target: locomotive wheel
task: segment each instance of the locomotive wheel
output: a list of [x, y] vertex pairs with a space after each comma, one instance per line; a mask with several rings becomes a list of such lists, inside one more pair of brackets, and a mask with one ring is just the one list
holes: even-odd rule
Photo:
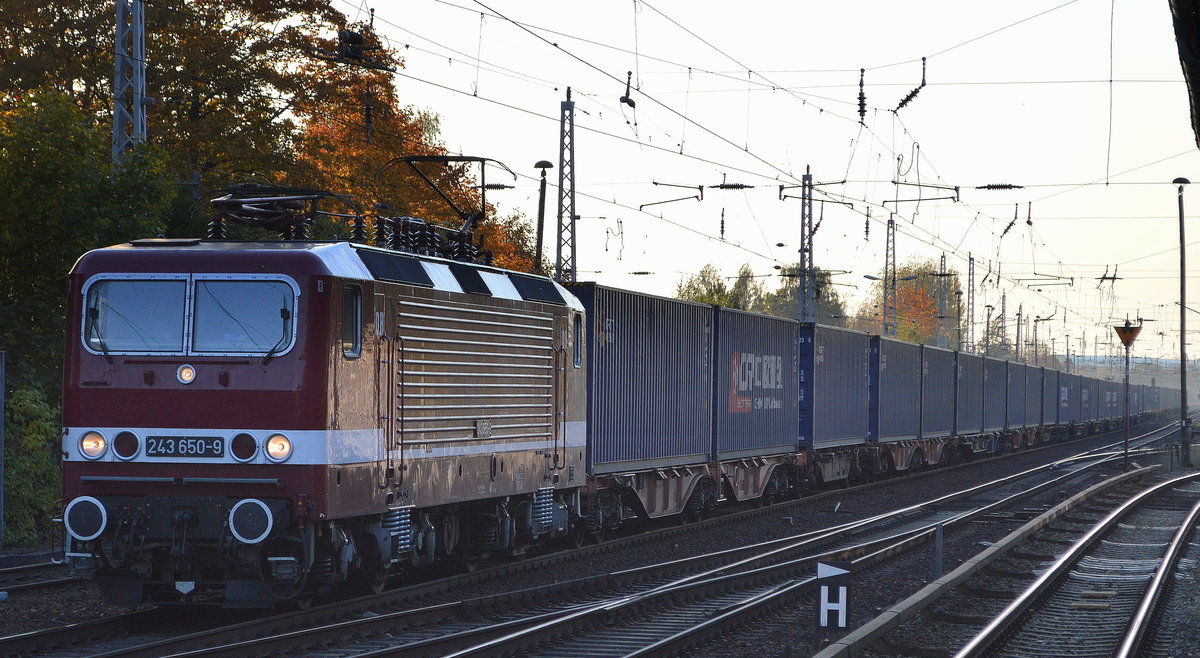
[[308, 609], [314, 604], [315, 595], [310, 591], [306, 591], [299, 594], [290, 600], [291, 605], [297, 610], [303, 611]]
[[471, 555], [461, 557], [459, 561], [463, 569], [470, 573], [474, 573], [484, 566], [484, 561], [492, 555], [489, 553], [476, 553]]
[[389, 578], [388, 573], [382, 569], [371, 569], [358, 575], [355, 579], [355, 583], [356, 588], [367, 594], [380, 594], [386, 589]]
[[576, 549], [582, 548], [587, 542], [592, 533], [589, 533], [584, 523], [580, 522], [575, 522], [571, 527], [569, 533], [569, 540], [572, 547]]

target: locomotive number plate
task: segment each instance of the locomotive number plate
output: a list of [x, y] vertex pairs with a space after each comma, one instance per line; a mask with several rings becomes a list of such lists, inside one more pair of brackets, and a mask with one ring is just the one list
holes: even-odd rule
[[146, 455], [154, 457], [183, 457], [220, 458], [224, 456], [224, 440], [219, 437], [202, 437], [148, 436], [146, 440]]

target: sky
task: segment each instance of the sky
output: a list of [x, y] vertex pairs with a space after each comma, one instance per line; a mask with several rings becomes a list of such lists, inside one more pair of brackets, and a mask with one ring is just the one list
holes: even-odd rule
[[[437, 112], [445, 145], [453, 152], [499, 159], [519, 176], [489, 170], [488, 180], [516, 186], [488, 196], [504, 212], [537, 213], [537, 160], [551, 161], [546, 244], [554, 255], [561, 103], [569, 86], [574, 102], [578, 279], [671, 296], [678, 281], [710, 263], [732, 278], [745, 263], [772, 289], [780, 284], [773, 267], [798, 261], [800, 202], [780, 198], [779, 185], [797, 185], [808, 167], [817, 183], [815, 264], [834, 271], [839, 292], [856, 308], [883, 266], [886, 220], [895, 216], [897, 261], [946, 259], [966, 279], [969, 254], [975, 257], [975, 320], [980, 336], [988, 303], [999, 313], [1003, 294], [1011, 333], [1018, 313], [1052, 319], [1039, 327], [1041, 341], [1053, 336], [1060, 354], [1069, 335], [1075, 352], [1103, 355], [1117, 344], [1110, 326], [1127, 318], [1148, 320], [1133, 355], [1178, 358], [1179, 240], [1176, 177], [1200, 180], [1200, 163], [1167, 2], [1077, 0], [980, 5], [961, 2], [681, 2], [673, 0], [602, 2], [416, 0], [370, 4], [341, 0], [338, 9], [362, 21], [373, 6], [376, 29], [405, 60], [395, 79], [402, 104]], [[1185, 189], [1190, 244], [1200, 241], [1200, 190]], [[1200, 252], [1189, 260], [1189, 305], [1200, 309]], [[1021, 190], [980, 190], [988, 184], [1020, 184]], [[901, 109], [897, 106], [923, 79], [928, 83]], [[860, 68], [867, 111], [859, 122]], [[713, 189], [722, 181], [754, 187], [740, 190]], [[1200, 330], [1200, 315], [1192, 313], [1189, 334]], [[1200, 339], [1189, 354], [1200, 356]]]

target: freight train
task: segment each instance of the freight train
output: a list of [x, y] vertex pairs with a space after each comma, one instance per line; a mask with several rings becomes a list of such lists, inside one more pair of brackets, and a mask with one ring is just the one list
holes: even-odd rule
[[[80, 573], [92, 574], [107, 600], [122, 604], [188, 602], [264, 608], [350, 584], [377, 591], [389, 578], [438, 562], [474, 563], [490, 556], [518, 556], [549, 540], [592, 541], [635, 517], [695, 519], [725, 501], [770, 500], [812, 485], [903, 471], [1113, 427], [1125, 412], [1119, 383], [785, 319], [584, 283], [570, 285], [481, 263], [462, 234], [446, 236], [413, 219], [380, 220], [373, 245], [359, 226], [352, 241], [305, 240], [295, 197], [233, 195], [225, 207], [284, 213], [281, 240], [143, 239], [82, 255], [70, 273], [62, 440], [64, 556]], [[1179, 407], [1178, 390], [1136, 385], [1128, 409], [1134, 418]]]

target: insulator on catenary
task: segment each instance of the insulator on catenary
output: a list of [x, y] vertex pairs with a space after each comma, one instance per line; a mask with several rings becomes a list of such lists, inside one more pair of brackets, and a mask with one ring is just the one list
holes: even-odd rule
[[864, 86], [865, 76], [865, 68], [860, 68], [860, 91], [858, 97], [858, 102], [860, 119], [860, 123], [865, 125], [866, 105], [866, 99]]
[[1024, 189], [1024, 186], [1015, 184], [1000, 183], [998, 184], [988, 184], [976, 187], [975, 189], [982, 190], [1009, 190]]

